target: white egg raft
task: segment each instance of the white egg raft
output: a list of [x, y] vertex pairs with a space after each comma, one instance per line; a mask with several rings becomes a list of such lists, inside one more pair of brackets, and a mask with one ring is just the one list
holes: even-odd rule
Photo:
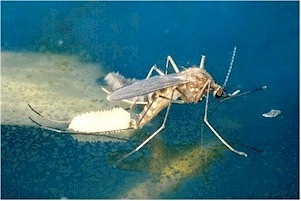
[[131, 127], [131, 116], [129, 112], [124, 109], [120, 107], [111, 110], [99, 111], [93, 111], [81, 114], [77, 116], [75, 116], [71, 122], [68, 127], [71, 130], [78, 132], [88, 133], [97, 132], [116, 131], [124, 129], [127, 129]]

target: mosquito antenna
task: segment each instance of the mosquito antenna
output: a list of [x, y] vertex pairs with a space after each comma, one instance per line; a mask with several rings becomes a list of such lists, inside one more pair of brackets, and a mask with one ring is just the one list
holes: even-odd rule
[[236, 48], [237, 50], [236, 46], [235, 46], [233, 51], [231, 60], [230, 64], [226, 77], [223, 85], [222, 88], [225, 88], [229, 78], [230, 74], [231, 73], [234, 62], [235, 57], [236, 53]]

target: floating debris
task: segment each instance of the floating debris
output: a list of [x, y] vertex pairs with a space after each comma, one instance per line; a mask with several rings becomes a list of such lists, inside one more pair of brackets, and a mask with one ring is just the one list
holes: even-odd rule
[[269, 118], [273, 118], [277, 116], [282, 112], [279, 110], [271, 109], [273, 110], [271, 110], [267, 113], [262, 114], [263, 117]]

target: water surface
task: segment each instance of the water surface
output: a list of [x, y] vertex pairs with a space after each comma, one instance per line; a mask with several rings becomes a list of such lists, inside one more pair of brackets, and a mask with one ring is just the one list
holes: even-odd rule
[[[2, 2], [2, 51], [70, 54], [78, 56], [82, 62], [92, 62], [101, 64], [106, 72], [117, 71], [128, 77], [145, 78], [150, 67], [155, 64], [164, 70], [167, 55], [171, 55], [179, 66], [187, 67], [199, 63], [202, 54], [206, 55], [206, 68], [218, 83], [223, 83], [231, 58], [233, 48], [237, 45], [237, 53], [234, 66], [226, 89], [231, 92], [237, 89], [245, 91], [264, 85], [269, 87], [265, 90], [227, 101], [220, 105], [214, 99], [210, 99], [209, 120], [228, 142], [238, 149], [249, 153], [247, 158], [236, 155], [225, 148], [203, 124], [204, 102], [194, 105], [173, 105], [166, 128], [154, 141], [119, 166], [113, 168], [113, 160], [133, 149], [142, 140], [159, 126], [165, 114], [160, 114], [154, 121], [133, 136], [129, 142], [106, 142], [84, 143], [76, 141], [69, 135], [62, 135], [21, 124], [1, 126], [1, 198], [145, 198], [299, 198], [299, 46], [299, 2]], [[281, 114], [274, 118], [265, 118], [261, 115], [272, 109], [282, 110]]]

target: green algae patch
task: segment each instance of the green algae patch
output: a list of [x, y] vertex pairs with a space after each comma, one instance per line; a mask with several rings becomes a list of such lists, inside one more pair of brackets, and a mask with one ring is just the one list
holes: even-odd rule
[[32, 113], [27, 104], [29, 103], [36, 109], [44, 115], [57, 120], [70, 120], [76, 115], [85, 112], [100, 110], [111, 108], [110, 103], [106, 101], [106, 94], [102, 92], [96, 80], [105, 75], [100, 65], [91, 63], [82, 63], [79, 58], [75, 56], [46, 53], [12, 52], [1, 52], [1, 124], [10, 125], [32, 125], [32, 123], [28, 118]]

